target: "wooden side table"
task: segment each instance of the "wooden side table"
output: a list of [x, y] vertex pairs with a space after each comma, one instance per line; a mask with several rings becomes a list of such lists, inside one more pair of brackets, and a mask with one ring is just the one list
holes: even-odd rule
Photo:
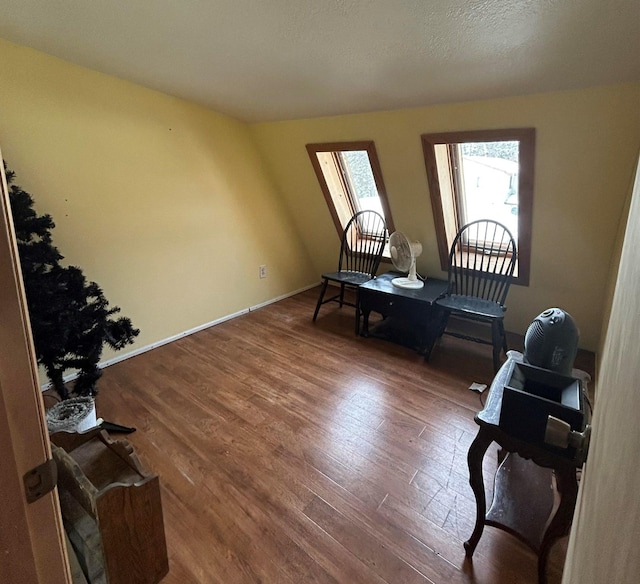
[[[468, 462], [471, 487], [475, 495], [477, 506], [476, 523], [471, 537], [463, 544], [468, 558], [472, 557], [486, 525], [500, 528], [519, 538], [538, 554], [538, 584], [546, 584], [546, 567], [549, 554], [554, 543], [570, 531], [578, 490], [576, 471], [581, 465], [578, 461], [515, 438], [507, 434], [499, 425], [504, 384], [514, 363], [522, 360], [522, 355], [510, 357], [497, 374], [490, 389], [484, 409], [474, 416], [479, 428], [478, 433], [468, 451]], [[494, 495], [491, 507], [487, 513], [483, 471], [483, 459], [488, 448], [495, 441], [506, 454], [496, 473]], [[559, 501], [554, 513], [554, 495], [551, 483], [554, 474]], [[523, 500], [519, 500], [517, 485], [524, 486], [519, 492]]]
[[[360, 286], [358, 290], [358, 300], [359, 312], [363, 317], [362, 336], [378, 336], [416, 349], [428, 359], [439, 330], [435, 300], [446, 292], [448, 285], [447, 281], [428, 277], [421, 289], [404, 289], [396, 287], [392, 284], [392, 279], [402, 275], [396, 272], [387, 272]], [[385, 319], [377, 332], [369, 331], [369, 319], [371, 311], [379, 312]]]

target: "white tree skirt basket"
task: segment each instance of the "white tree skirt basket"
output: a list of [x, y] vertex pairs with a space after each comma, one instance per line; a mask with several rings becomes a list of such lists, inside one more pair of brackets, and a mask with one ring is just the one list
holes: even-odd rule
[[77, 397], [64, 400], [55, 405], [46, 412], [46, 418], [48, 429], [51, 434], [61, 431], [72, 432], [83, 432], [89, 430], [97, 425], [95, 402], [93, 398], [89, 397]]

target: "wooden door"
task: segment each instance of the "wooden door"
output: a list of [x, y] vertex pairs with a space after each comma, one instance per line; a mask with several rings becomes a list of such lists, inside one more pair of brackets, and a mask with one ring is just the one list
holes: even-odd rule
[[26, 502], [22, 476], [30, 470], [51, 458], [50, 446], [44, 416], [44, 409], [38, 381], [37, 367], [31, 334], [8, 199], [7, 185], [4, 170], [0, 164], [1, 184], [0, 211], [0, 489], [2, 500], [0, 515], [0, 581], [15, 584], [68, 584], [71, 580], [57, 495], [55, 490], [30, 504]]

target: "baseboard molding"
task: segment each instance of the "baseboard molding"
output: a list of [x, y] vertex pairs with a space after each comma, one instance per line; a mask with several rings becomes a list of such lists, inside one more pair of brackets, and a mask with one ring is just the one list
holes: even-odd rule
[[282, 300], [295, 295], [311, 289], [317, 287], [321, 282], [317, 282], [315, 283], [299, 289], [293, 292], [282, 295], [262, 303], [249, 307], [248, 311], [254, 311], [266, 306]]
[[[222, 317], [177, 334], [117, 356], [99, 363], [98, 367], [102, 369], [157, 348], [185, 337], [254, 311], [269, 305], [313, 288], [319, 285], [319, 281], [315, 283], [291, 292], [279, 296], [264, 302]], [[63, 377], [65, 383], [72, 381], [78, 377], [78, 373], [70, 373]], [[44, 391], [51, 388], [51, 382], [41, 385], [41, 390]]]

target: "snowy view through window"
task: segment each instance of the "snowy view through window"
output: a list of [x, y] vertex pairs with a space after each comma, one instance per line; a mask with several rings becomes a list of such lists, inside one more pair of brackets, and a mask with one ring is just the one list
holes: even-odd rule
[[359, 151], [345, 151], [341, 153], [344, 166], [348, 169], [348, 174], [353, 188], [352, 190], [357, 199], [358, 210], [373, 210], [379, 213], [384, 217], [382, 206], [374, 178], [367, 151], [357, 150]]
[[517, 241], [518, 237], [518, 201], [519, 141], [500, 141], [498, 142], [477, 142], [460, 144], [461, 177], [464, 183], [464, 222], [466, 223], [479, 219], [493, 219], [505, 225]]

